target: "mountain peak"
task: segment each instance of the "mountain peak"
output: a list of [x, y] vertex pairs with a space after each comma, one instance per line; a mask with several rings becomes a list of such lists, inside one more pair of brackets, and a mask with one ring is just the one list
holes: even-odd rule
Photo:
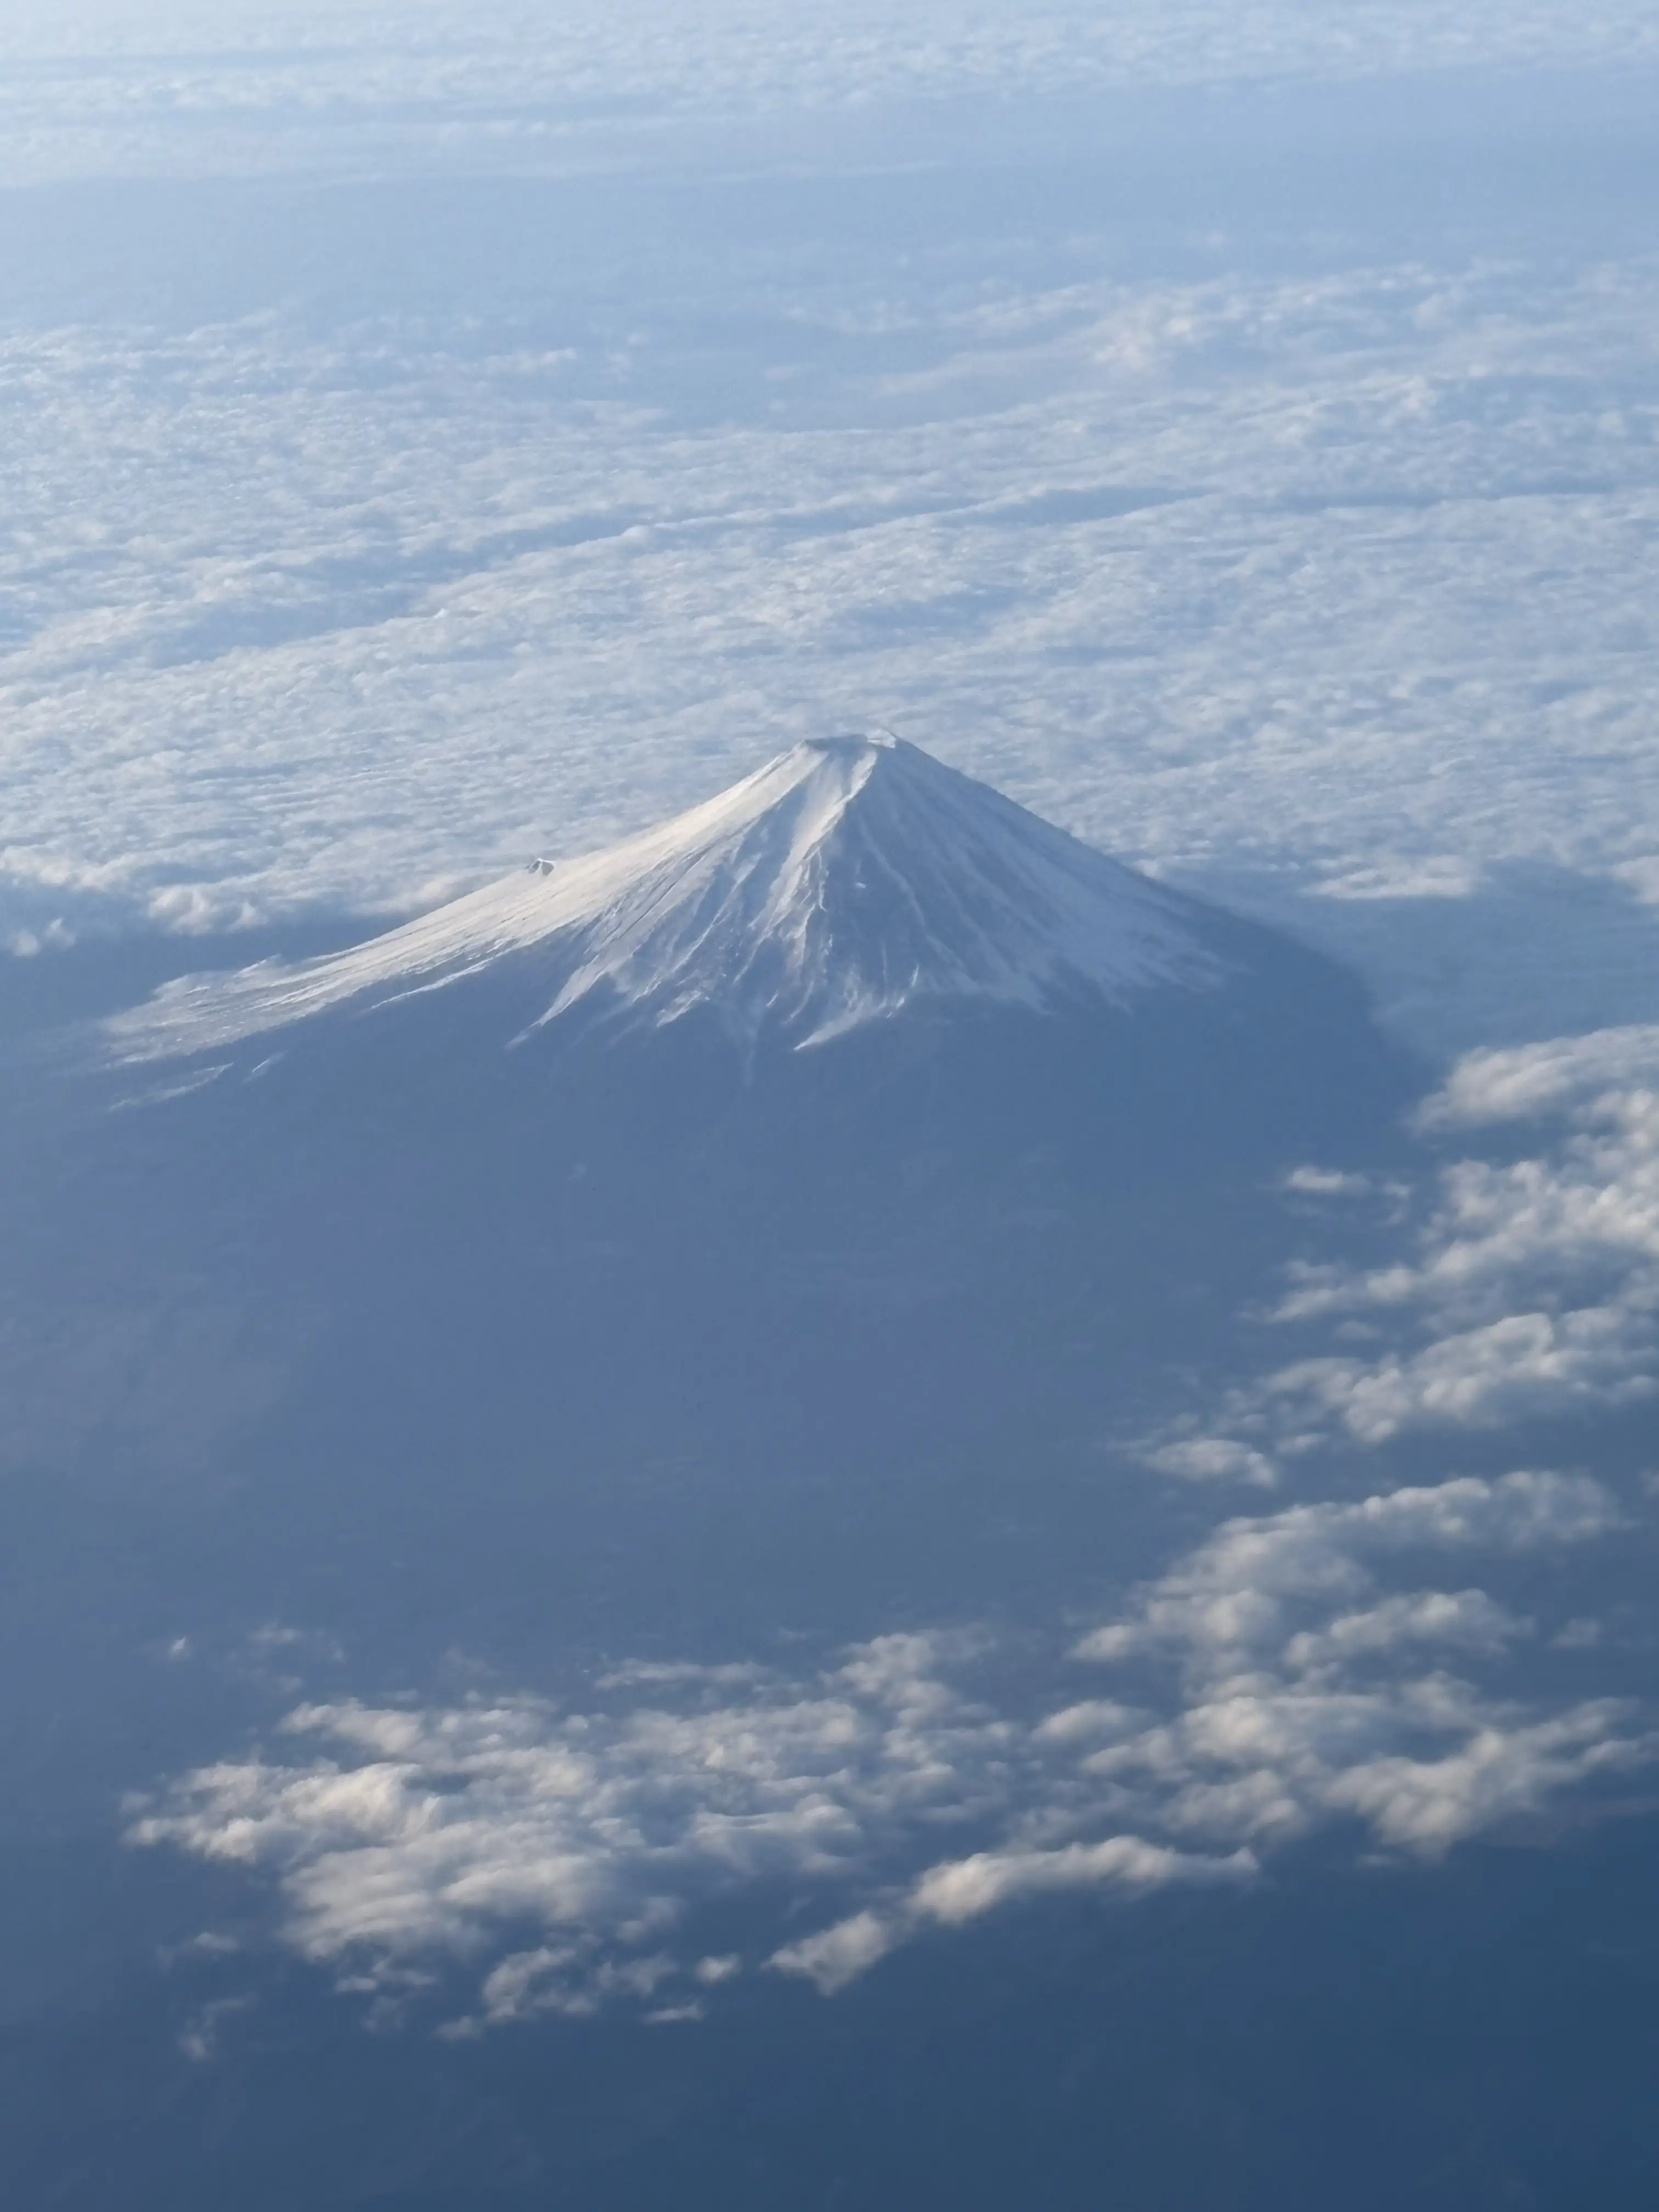
[[860, 757], [866, 754], [896, 750], [902, 742], [887, 732], [842, 733], [808, 738], [800, 741], [796, 750], [834, 757]]
[[851, 733], [805, 740], [708, 801], [602, 852], [529, 867], [348, 951], [290, 966], [268, 963], [229, 977], [187, 979], [107, 1027], [121, 1058], [146, 1059], [215, 1048], [336, 1007], [362, 1010], [490, 971], [526, 983], [526, 1034], [588, 1000], [615, 1016], [659, 1026], [707, 1007], [744, 1042], [770, 1031], [797, 1045], [813, 1045], [920, 1002], [978, 1000], [1038, 1007], [1082, 992], [1120, 1006], [1158, 986], [1201, 988], [1219, 979], [1199, 908], [901, 738]]

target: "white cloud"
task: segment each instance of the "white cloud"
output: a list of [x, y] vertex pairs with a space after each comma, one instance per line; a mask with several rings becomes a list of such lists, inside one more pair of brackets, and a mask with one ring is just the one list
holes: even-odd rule
[[1183, 1689], [1177, 1709], [1136, 1731], [1120, 1729], [1082, 1760], [1119, 1816], [1204, 1843], [1267, 1845], [1346, 1814], [1365, 1820], [1381, 1844], [1434, 1856], [1495, 1821], [1534, 1810], [1559, 1790], [1647, 1762], [1655, 1743], [1633, 1706], [1595, 1699], [1547, 1714], [1500, 1701], [1444, 1668], [1447, 1657], [1501, 1665], [1509, 1646], [1534, 1631], [1478, 1587], [1381, 1589], [1381, 1576], [1433, 1563], [1437, 1555], [1531, 1553], [1588, 1542], [1623, 1525], [1620, 1508], [1590, 1479], [1524, 1471], [1492, 1481], [1474, 1478], [1383, 1493], [1352, 1504], [1299, 1504], [1267, 1517], [1233, 1520], [1145, 1592], [1134, 1612], [1091, 1633], [1077, 1646], [1079, 1658], [1110, 1664], [1160, 1651], [1177, 1664]]
[[941, 1863], [922, 1875], [902, 1899], [885, 1913], [867, 1908], [808, 1938], [778, 1948], [765, 1963], [775, 1970], [807, 1978], [826, 1996], [834, 1995], [927, 1925], [957, 1928], [1006, 1904], [1049, 1893], [1115, 1888], [1134, 1893], [1179, 1882], [1228, 1883], [1249, 1881], [1259, 1869], [1254, 1854], [1243, 1849], [1221, 1858], [1182, 1852], [1128, 1834], [1088, 1844], [1074, 1843], [1048, 1849], [1004, 1849]]
[[[1630, 1029], [1463, 1056], [1419, 1119], [1430, 1134], [1551, 1115], [1537, 1152], [1523, 1158], [1452, 1158], [1417, 1194], [1391, 1184], [1390, 1252], [1382, 1265], [1297, 1262], [1270, 1319], [1312, 1334], [1307, 1354], [1231, 1389], [1212, 1411], [1190, 1413], [1140, 1449], [1150, 1464], [1173, 1474], [1238, 1474], [1291, 1462], [1335, 1437], [1372, 1447], [1420, 1427], [1498, 1428], [1642, 1401], [1659, 1388], [1659, 1076], [1651, 1030]], [[1293, 1191], [1322, 1194], [1325, 1179], [1316, 1170], [1290, 1179]]]
[[[1092, 1696], [1035, 1716], [1000, 1711], [963, 1686], [997, 1657], [982, 1639], [898, 1634], [874, 1639], [805, 1683], [745, 1668], [617, 1669], [611, 1704], [573, 1713], [523, 1697], [434, 1709], [301, 1705], [284, 1724], [295, 1759], [251, 1758], [198, 1770], [136, 1815], [131, 1837], [266, 1872], [282, 1885], [287, 1940], [349, 1986], [382, 1994], [421, 1988], [443, 1958], [471, 1965], [478, 1996], [453, 2033], [553, 2010], [576, 2017], [618, 2002], [686, 2020], [748, 1962], [805, 1977], [830, 1994], [903, 1943], [1041, 1893], [1249, 1881], [1263, 1850], [1321, 1824], [1357, 1820], [1381, 1846], [1430, 1855], [1565, 1791], [1644, 1764], [1655, 1747], [1633, 1706], [1506, 1697], [1446, 1666], [1496, 1673], [1523, 1641], [1537, 1662], [1583, 1642], [1581, 1618], [1552, 1640], [1466, 1578], [1448, 1590], [1421, 1581], [1437, 1562], [1550, 1557], [1623, 1526], [1620, 1508], [1589, 1478], [1527, 1470], [1231, 1519], [1076, 1647], [1085, 1662], [1170, 1662], [1132, 1703]], [[750, 1959], [686, 1944], [694, 1908], [712, 1899], [766, 1893], [842, 1909], [824, 1924]]]
[[1371, 1655], [1385, 1655], [1418, 1643], [1455, 1648], [1461, 1645], [1484, 1651], [1498, 1651], [1508, 1641], [1528, 1632], [1527, 1624], [1517, 1620], [1479, 1589], [1429, 1592], [1392, 1595], [1370, 1607], [1336, 1616], [1316, 1630], [1301, 1632], [1289, 1638], [1283, 1655], [1285, 1665], [1301, 1674]]
[[1327, 1799], [1336, 1807], [1348, 1807], [1370, 1820], [1384, 1841], [1432, 1856], [1495, 1820], [1535, 1808], [1547, 1796], [1600, 1772], [1623, 1771], [1651, 1757], [1653, 1746], [1616, 1733], [1629, 1719], [1629, 1707], [1602, 1700], [1583, 1705], [1557, 1718], [1528, 1726], [1478, 1728], [1454, 1751], [1437, 1759], [1414, 1759], [1394, 1753], [1358, 1764], [1329, 1780]]
[[[909, 1823], [969, 1820], [1006, 1802], [1005, 1759], [1021, 1749], [1013, 1723], [968, 1704], [939, 1670], [962, 1647], [951, 1640], [907, 1634], [875, 1639], [806, 1689], [750, 1669], [621, 1670], [611, 1680], [696, 1699], [565, 1716], [533, 1699], [476, 1700], [445, 1711], [372, 1708], [350, 1702], [296, 1708], [284, 1725], [290, 1739], [330, 1744], [334, 1753], [295, 1765], [256, 1759], [202, 1769], [135, 1826], [134, 1837], [281, 1874], [293, 1942], [308, 1958], [339, 1960], [363, 1953], [396, 1966], [433, 1950], [475, 1953], [489, 1929], [531, 1919], [561, 1935], [493, 1968], [483, 1995], [488, 2017], [529, 2008], [579, 2010], [637, 1987], [644, 1941], [654, 1986], [670, 1972], [659, 1942], [688, 1905], [726, 1889], [776, 1878], [843, 1880]], [[705, 1986], [717, 1978], [703, 1965], [672, 1964], [673, 1974]]]
[[1316, 1198], [1352, 1198], [1369, 1196], [1376, 1188], [1370, 1177], [1350, 1172], [1304, 1165], [1291, 1170], [1285, 1179], [1285, 1188], [1298, 1195]]
[[779, 1970], [811, 1978], [823, 1995], [832, 1995], [872, 1967], [903, 1938], [899, 1923], [866, 1908], [840, 1923], [775, 1952], [769, 1963]]
[[1598, 1095], [1635, 1088], [1645, 1090], [1659, 1081], [1659, 1025], [1628, 1025], [1577, 1036], [1554, 1038], [1522, 1047], [1473, 1051], [1462, 1056], [1438, 1091], [1423, 1106], [1419, 1119], [1431, 1131], [1529, 1119], [1592, 1103]]
[[1361, 1443], [1379, 1445], [1406, 1429], [1425, 1425], [1492, 1428], [1570, 1412], [1579, 1407], [1615, 1405], [1647, 1395], [1655, 1387], [1650, 1316], [1623, 1307], [1601, 1307], [1553, 1315], [1544, 1312], [1512, 1314], [1482, 1328], [1439, 1337], [1414, 1355], [1389, 1355], [1371, 1364], [1336, 1357], [1302, 1362], [1279, 1371], [1267, 1386], [1273, 1395], [1290, 1401], [1291, 1419], [1304, 1423], [1310, 1412], [1333, 1414]]
[[1233, 1437], [1212, 1435], [1182, 1437], [1152, 1447], [1146, 1454], [1146, 1462], [1158, 1471], [1195, 1480], [1234, 1480], [1261, 1487], [1273, 1487], [1279, 1479], [1271, 1460], [1256, 1449]]
[[[1324, 1683], [1223, 1687], [1188, 1706], [1174, 1723], [1090, 1763], [1094, 1775], [1118, 1783], [1121, 1805], [1155, 1805], [1167, 1829], [1200, 1842], [1248, 1838], [1258, 1846], [1294, 1837], [1345, 1812], [1366, 1820], [1381, 1844], [1433, 1857], [1496, 1821], [1536, 1810], [1551, 1796], [1599, 1774], [1623, 1771], [1651, 1761], [1655, 1742], [1628, 1704], [1587, 1701], [1544, 1722], [1486, 1704], [1455, 1679], [1427, 1676], [1390, 1688], [1341, 1690]], [[1446, 1747], [1433, 1755], [1415, 1754], [1402, 1747], [1437, 1736]]]
[[1081, 1744], [1091, 1746], [1099, 1741], [1115, 1740], [1133, 1732], [1144, 1723], [1144, 1715], [1115, 1700], [1093, 1698], [1078, 1702], [1050, 1714], [1039, 1723], [1035, 1732], [1037, 1741], [1065, 1746]]
[[[1589, 1477], [1523, 1469], [1494, 1480], [1474, 1477], [1376, 1494], [1352, 1503], [1304, 1503], [1268, 1516], [1232, 1519], [1149, 1589], [1137, 1614], [1092, 1632], [1077, 1647], [1082, 1659], [1112, 1659], [1149, 1646], [1170, 1644], [1229, 1671], [1245, 1665], [1251, 1655], [1279, 1647], [1292, 1667], [1317, 1663], [1316, 1655], [1352, 1656], [1418, 1640], [1437, 1627], [1452, 1642], [1466, 1641], [1474, 1609], [1488, 1606], [1480, 1592], [1416, 1596], [1362, 1613], [1329, 1611], [1374, 1586], [1374, 1561], [1395, 1555], [1455, 1553], [1524, 1553], [1589, 1541], [1622, 1526], [1624, 1512], [1605, 1488]], [[1294, 1607], [1310, 1602], [1322, 1613], [1317, 1638], [1302, 1632], [1285, 1643]]]
[[[1084, 1638], [1078, 1656], [1108, 1665], [1167, 1662], [1184, 1689], [1179, 1710], [1107, 1730], [1082, 1761], [1122, 1821], [1195, 1842], [1264, 1844], [1345, 1814], [1364, 1821], [1382, 1845], [1434, 1854], [1486, 1825], [1648, 1759], [1653, 1740], [1640, 1714], [1598, 1698], [1547, 1712], [1503, 1703], [1462, 1676], [1503, 1670], [1522, 1650], [1534, 1672], [1547, 1652], [1595, 1649], [1600, 1625], [1583, 1615], [1541, 1627], [1466, 1577], [1473, 1559], [1544, 1555], [1610, 1534], [1626, 1523], [1626, 1508], [1590, 1477], [1532, 1471], [1384, 1492], [1355, 1503], [1300, 1501], [1274, 1514], [1231, 1520], [1143, 1593], [1138, 1605]], [[1534, 1157], [1452, 1159], [1388, 1226], [1396, 1249], [1382, 1266], [1300, 1267], [1274, 1318], [1283, 1326], [1349, 1340], [1285, 1365], [1229, 1393], [1214, 1418], [1227, 1449], [1207, 1447], [1198, 1413], [1152, 1459], [1179, 1473], [1184, 1451], [1235, 1466], [1251, 1450], [1298, 1474], [1334, 1441], [1376, 1448], [1412, 1428], [1491, 1429], [1638, 1401], [1659, 1381], [1659, 1120], [1651, 1031], [1634, 1030], [1466, 1057], [1422, 1119], [1430, 1133], [1553, 1115]], [[1454, 1556], [1461, 1566], [1454, 1586], [1443, 1588], [1436, 1564]], [[1314, 1174], [1292, 1187], [1320, 1195], [1328, 1179]]]
[[1129, 1890], [1152, 1889], [1175, 1881], [1243, 1880], [1257, 1869], [1253, 1855], [1242, 1850], [1222, 1860], [1196, 1857], [1125, 1834], [1091, 1844], [1073, 1844], [1047, 1850], [1009, 1850], [977, 1853], [961, 1861], [943, 1863], [929, 1869], [915, 1886], [914, 1907], [918, 1914], [948, 1926], [960, 1925], [1011, 1900], [1049, 1892], [1119, 1885]]

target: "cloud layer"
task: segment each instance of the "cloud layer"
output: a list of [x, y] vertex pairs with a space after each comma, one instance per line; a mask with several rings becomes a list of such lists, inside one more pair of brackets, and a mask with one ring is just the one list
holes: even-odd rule
[[[1540, 958], [1518, 978], [1510, 938], [1377, 950], [1401, 906], [1465, 907], [1529, 868], [1593, 877], [1562, 993], [1598, 965], [1613, 1020], [1650, 1015], [1659, 793], [1651, 769], [1656, 277], [1641, 216], [1609, 217], [1583, 149], [1619, 141], [1620, 86], [1659, 52], [1642, 9], [1352, 4], [815, 7], [155, 8], [8, 10], [0, 110], [11, 182], [74, 179], [76, 194], [19, 192], [1, 252], [0, 384], [10, 422], [0, 546], [0, 942], [27, 951], [103, 925], [202, 929], [326, 908], [405, 914], [526, 857], [600, 844], [709, 793], [799, 735], [884, 722], [1126, 857], [1193, 874], [1361, 954], [1437, 1044], [1468, 1041], [1446, 1012], [1449, 970], [1470, 962], [1488, 1036], [1537, 1033]], [[1385, 80], [1418, 131], [1426, 70], [1469, 70], [1429, 138], [1503, 213], [1466, 236], [1382, 139], [1350, 174], [1336, 86]], [[1272, 163], [1218, 133], [1206, 87], [1270, 84]], [[1155, 126], [1124, 88], [1166, 88]], [[1555, 154], [1541, 149], [1565, 104], [1578, 118]]]
[[129, 173], [204, 174], [346, 164], [362, 172], [423, 163], [515, 165], [592, 160], [590, 142], [633, 141], [678, 121], [731, 122], [775, 113], [1159, 87], [1364, 77], [1475, 65], [1642, 66], [1659, 58], [1651, 13], [1626, 0], [1573, 10], [1553, 0], [1509, 6], [1476, 0], [1453, 16], [1423, 0], [1265, 0], [1232, 8], [1206, 0], [1086, 6], [1026, 0], [986, 11], [954, 0], [849, 4], [830, 13], [803, 0], [629, 1], [605, 9], [505, 0], [462, 9], [452, 0], [407, 0], [393, 11], [368, 0], [337, 6], [98, 0], [54, 8], [19, 0], [0, 28], [0, 55], [9, 60], [0, 107], [12, 181]]
[[[1382, 267], [1322, 279], [1014, 281], [975, 301], [925, 260], [901, 298], [768, 276], [778, 377], [763, 407], [710, 423], [678, 411], [673, 331], [627, 343], [576, 325], [571, 347], [415, 344], [379, 324], [325, 340], [264, 321], [170, 339], [20, 334], [0, 346], [0, 375], [17, 432], [7, 474], [0, 920], [13, 941], [135, 916], [185, 929], [337, 906], [405, 913], [538, 852], [590, 848], [718, 788], [796, 736], [883, 721], [1111, 850], [1163, 869], [1273, 881], [1336, 918], [1429, 893], [1444, 905], [1517, 862], [1601, 873], [1630, 908], [1659, 839], [1650, 725], [1654, 273], [1636, 267], [1580, 280]], [[1508, 947], [1492, 947], [1484, 988], [1526, 1000]], [[726, 295], [734, 317], [757, 307], [739, 276]]]

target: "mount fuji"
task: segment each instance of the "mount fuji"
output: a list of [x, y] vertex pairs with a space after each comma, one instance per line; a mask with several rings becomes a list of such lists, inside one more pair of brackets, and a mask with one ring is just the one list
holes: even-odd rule
[[970, 1002], [1038, 1008], [1087, 998], [1120, 1007], [1158, 988], [1212, 988], [1225, 972], [1210, 946], [1215, 918], [900, 739], [857, 736], [805, 741], [709, 801], [604, 852], [556, 864], [544, 860], [353, 950], [295, 966], [268, 963], [226, 977], [186, 980], [107, 1027], [117, 1055], [134, 1060], [224, 1047], [340, 1008], [361, 1012], [482, 978], [510, 987], [526, 1015], [525, 1034], [580, 1008], [602, 1011], [616, 1027], [660, 1027], [707, 1011], [736, 1039], [813, 1046], [917, 1006]]
[[6, 1188], [0, 1375], [12, 1408], [0, 1462], [72, 1463], [90, 1481], [234, 1482], [276, 1500], [295, 1496], [296, 1464], [319, 1471], [326, 1517], [374, 1496], [388, 1518], [495, 1469], [562, 1467], [562, 1524], [611, 1513], [600, 1471], [665, 1458], [749, 1467], [763, 1433], [796, 1475], [843, 1449], [843, 1377], [889, 1407], [889, 1438], [1015, 1425], [1027, 1435], [1080, 1417], [1069, 1341], [1096, 1345], [1084, 1395], [1134, 1400], [1233, 1326], [1295, 1233], [1279, 1185], [1299, 1160], [1374, 1164], [1406, 1144], [1398, 1124], [1420, 1076], [1377, 1035], [1355, 981], [1293, 942], [1148, 880], [903, 742], [844, 737], [796, 746], [706, 804], [596, 855], [533, 866], [343, 951], [181, 978], [72, 1040]]
[[[1152, 1560], [1170, 1504], [1110, 1440], [1146, 1434], [1200, 1371], [1224, 1376], [1304, 1230], [1284, 1178], [1301, 1161], [1373, 1170], [1409, 1146], [1400, 1122], [1421, 1078], [1372, 1028], [1359, 985], [1305, 948], [1140, 877], [906, 744], [840, 738], [795, 747], [711, 801], [595, 856], [529, 868], [344, 951], [180, 979], [66, 1044], [12, 1125], [0, 1224], [0, 1473], [49, 1487], [70, 1553], [113, 1513], [149, 1531], [98, 1555], [106, 1615], [294, 1621], [422, 1678], [453, 1642], [531, 1675], [609, 1648], [730, 1655], [788, 1621], [853, 1636], [893, 1619], [1060, 1602], [1054, 1559]], [[1009, 1468], [1024, 1468], [1042, 1541], [987, 1540], [1012, 1513]], [[86, 1677], [86, 1726], [116, 1726], [108, 1682]]]

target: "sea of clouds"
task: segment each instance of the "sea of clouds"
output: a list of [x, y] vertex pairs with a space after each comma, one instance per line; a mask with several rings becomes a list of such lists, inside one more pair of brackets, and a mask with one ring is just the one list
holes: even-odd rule
[[1111, 849], [1290, 922], [1365, 966], [1404, 1027], [1439, 1050], [1654, 1016], [1659, 813], [1652, 727], [1659, 294], [1632, 128], [1656, 41], [1643, 10], [1412, 7], [485, 9], [316, 11], [127, 6], [7, 16], [5, 226], [1, 227], [0, 933], [16, 952], [131, 927], [202, 932], [325, 914], [404, 915], [539, 852], [589, 848], [711, 792], [802, 733], [887, 724]]
[[452, 0], [346, 0], [325, 9], [313, 0], [15, 0], [0, 30], [6, 73], [0, 102], [11, 177], [32, 179], [144, 172], [203, 175], [319, 165], [369, 173], [396, 159], [557, 163], [639, 130], [992, 95], [1068, 96], [1129, 88], [1359, 80], [1457, 68], [1637, 67], [1659, 63], [1659, 35], [1648, 9], [1625, 0], [1572, 10], [1556, 0], [1476, 0], [1453, 13], [1429, 0], [1004, 0], [994, 9], [950, 0], [854, 1], [830, 10], [804, 0], [629, 0], [598, 10], [574, 0], [492, 0], [463, 9]]

